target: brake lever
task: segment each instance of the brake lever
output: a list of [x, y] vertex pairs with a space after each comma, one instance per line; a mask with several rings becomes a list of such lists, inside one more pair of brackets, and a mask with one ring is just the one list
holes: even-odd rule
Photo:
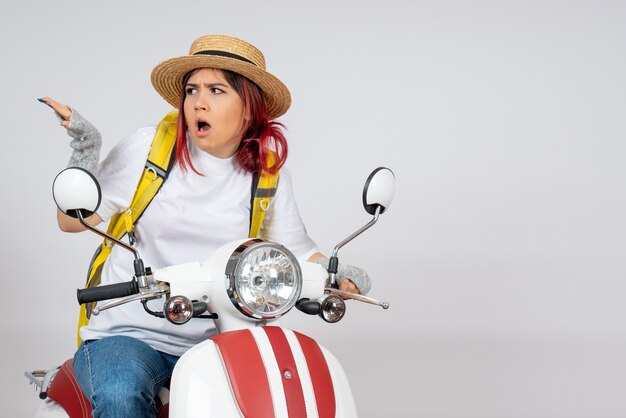
[[133, 301], [140, 300], [149, 300], [159, 298], [168, 292], [169, 288], [166, 284], [162, 283], [158, 283], [149, 287], [148, 289], [137, 294], [132, 295], [113, 300], [104, 304], [100, 306], [96, 305], [93, 309], [91, 314], [96, 315], [105, 310], [125, 304]]
[[325, 287], [325, 293], [330, 293], [344, 298], [356, 300], [362, 302], [379, 306], [386, 310], [389, 308], [389, 303], [385, 302], [382, 302], [372, 298], [358, 294], [353, 293], [344, 291], [331, 287]]

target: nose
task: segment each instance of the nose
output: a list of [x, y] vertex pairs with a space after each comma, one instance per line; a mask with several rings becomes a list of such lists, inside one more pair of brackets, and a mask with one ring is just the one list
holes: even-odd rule
[[207, 99], [206, 93], [204, 91], [200, 91], [196, 96], [196, 100], [194, 105], [194, 109], [197, 110], [203, 110], [205, 111], [210, 109], [209, 106]]

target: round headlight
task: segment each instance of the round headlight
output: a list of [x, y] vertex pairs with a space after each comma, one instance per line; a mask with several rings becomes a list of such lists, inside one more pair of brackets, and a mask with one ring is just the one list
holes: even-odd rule
[[298, 262], [294, 255], [281, 245], [256, 239], [246, 242], [236, 249], [231, 256], [226, 266], [227, 288], [228, 294], [235, 307], [246, 316], [258, 319], [274, 319], [289, 311], [295, 304], [300, 296], [302, 288], [302, 273]]

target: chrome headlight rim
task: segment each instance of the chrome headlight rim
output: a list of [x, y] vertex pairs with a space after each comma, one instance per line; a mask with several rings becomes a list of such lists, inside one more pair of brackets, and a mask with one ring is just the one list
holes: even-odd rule
[[[300, 298], [303, 285], [303, 280], [301, 268], [297, 259], [287, 248], [280, 244], [258, 238], [248, 240], [237, 247], [233, 252], [229, 258], [225, 269], [227, 293], [233, 305], [238, 311], [247, 317], [259, 320], [272, 320], [280, 317], [290, 311]], [[291, 264], [294, 270], [294, 284], [295, 290], [292, 294], [288, 302], [283, 305], [278, 309], [270, 314], [262, 314], [249, 307], [247, 303], [242, 298], [238, 283], [238, 274], [242, 265], [245, 261], [247, 256], [252, 252], [262, 247], [268, 247], [279, 252], [287, 258]]]

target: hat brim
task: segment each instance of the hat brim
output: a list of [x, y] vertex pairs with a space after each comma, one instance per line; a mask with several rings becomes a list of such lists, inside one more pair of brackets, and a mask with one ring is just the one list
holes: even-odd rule
[[227, 70], [237, 73], [249, 79], [259, 86], [266, 98], [268, 114], [271, 119], [277, 118], [285, 113], [289, 109], [291, 102], [291, 95], [286, 86], [277, 78], [263, 69], [252, 64], [233, 58], [217, 56], [195, 55], [189, 55], [169, 59], [157, 65], [153, 70], [151, 76], [151, 82], [159, 94], [173, 107], [178, 108], [183, 89], [182, 82], [186, 73], [199, 68], [213, 68]]

